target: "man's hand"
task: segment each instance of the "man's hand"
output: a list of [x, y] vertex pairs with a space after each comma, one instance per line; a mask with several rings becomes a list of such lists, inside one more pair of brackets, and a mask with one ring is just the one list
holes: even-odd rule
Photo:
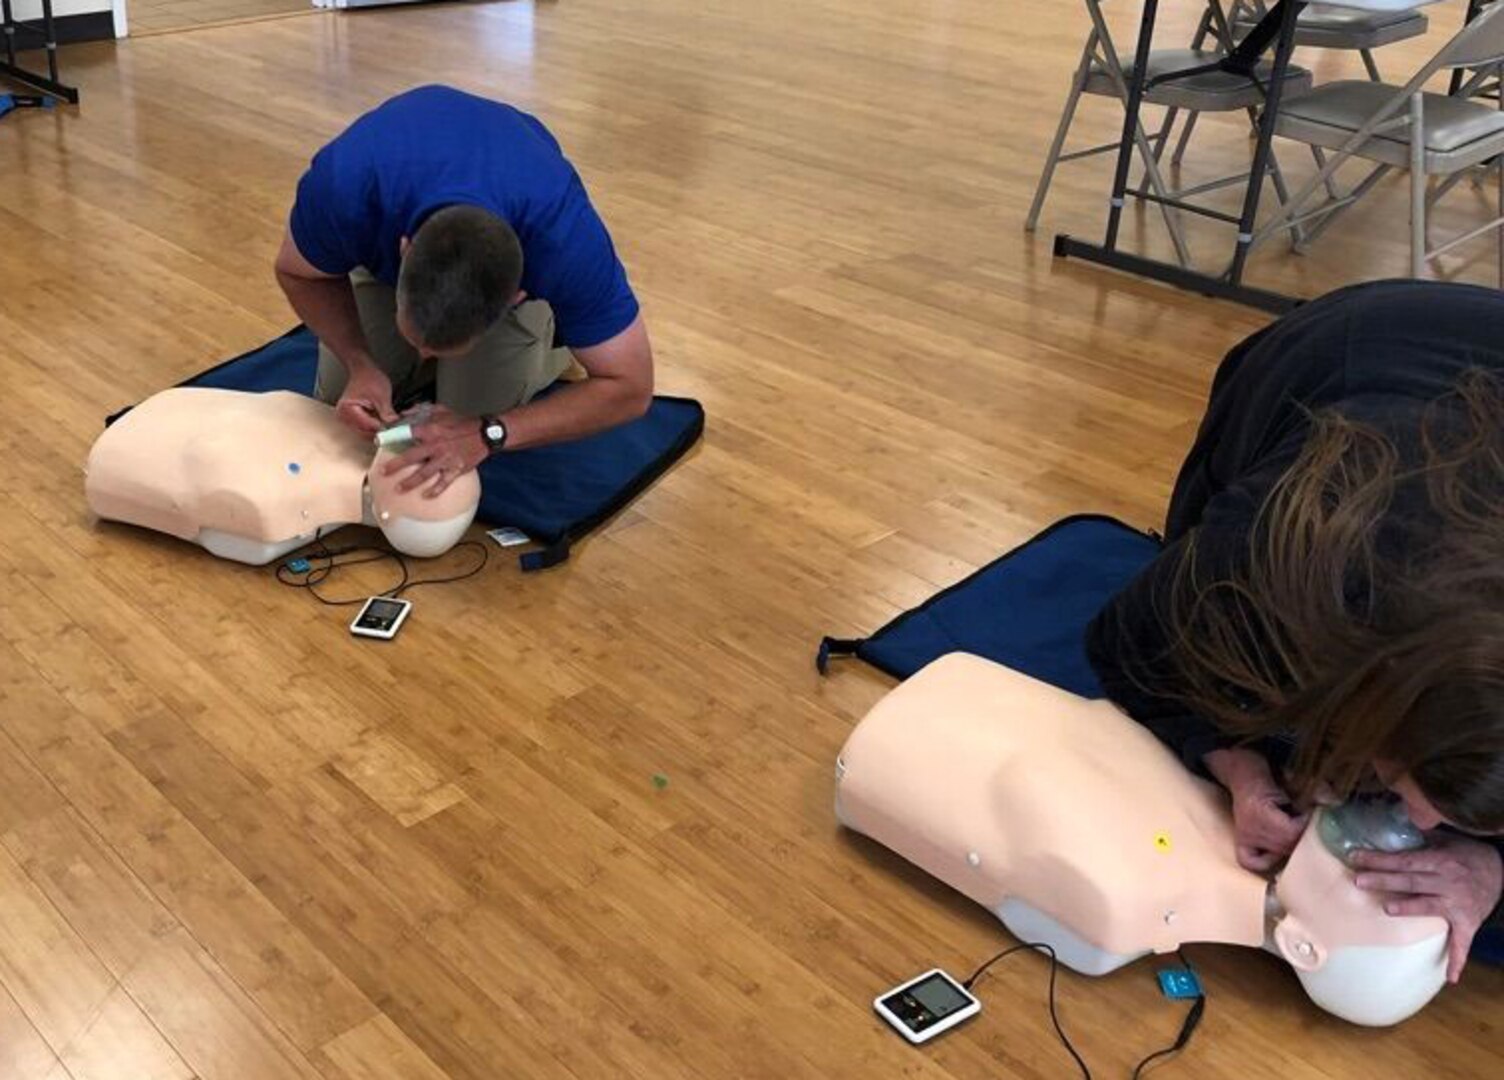
[[1203, 758], [1208, 769], [1228, 790], [1232, 797], [1237, 860], [1245, 868], [1259, 873], [1270, 870], [1294, 850], [1309, 820], [1309, 814], [1292, 814], [1288, 795], [1275, 779], [1266, 758], [1252, 750], [1235, 748], [1212, 751]]
[[416, 465], [416, 469], [398, 485], [398, 491], [407, 492], [425, 485], [424, 497], [432, 498], [444, 491], [457, 477], [475, 468], [488, 457], [488, 449], [481, 434], [479, 418], [462, 416], [443, 406], [433, 406], [427, 421], [414, 427], [416, 445], [387, 464], [384, 471], [388, 476]]
[[1499, 902], [1504, 888], [1504, 863], [1497, 849], [1484, 842], [1448, 833], [1428, 834], [1430, 846], [1423, 850], [1394, 853], [1363, 851], [1355, 853], [1350, 861], [1360, 872], [1355, 879], [1359, 888], [1392, 894], [1383, 907], [1390, 916], [1435, 916], [1445, 919], [1450, 927], [1447, 981], [1458, 982], [1477, 930]]
[[336, 416], [353, 430], [365, 435], [373, 435], [385, 427], [397, 422], [398, 418], [392, 406], [392, 386], [388, 376], [371, 363], [352, 371], [336, 407]]

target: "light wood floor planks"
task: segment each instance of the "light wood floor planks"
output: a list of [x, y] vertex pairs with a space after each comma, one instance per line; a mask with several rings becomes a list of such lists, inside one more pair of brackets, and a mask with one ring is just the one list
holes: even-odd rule
[[[1022, 956], [988, 977], [982, 1019], [920, 1052], [878, 1027], [872, 994], [932, 963], [965, 972], [1006, 940], [984, 913], [833, 824], [831, 766], [845, 733], [888, 683], [854, 664], [821, 681], [810, 660], [820, 634], [864, 632], [1066, 513], [1095, 509], [1156, 525], [1218, 357], [1263, 316], [1049, 258], [1053, 230], [1100, 230], [1108, 162], [1064, 166], [1038, 237], [1020, 226], [1087, 22], [1070, 0], [935, 0], [891, 7], [847, 0], [574, 0], [415, 7], [248, 25], [65, 50], [84, 108], [0, 121], [0, 872], [0, 1079], [22, 1080], [651, 1078], [1071, 1077], [1047, 1024], [1044, 963]], [[309, 154], [358, 112], [400, 89], [437, 79], [512, 100], [546, 119], [585, 175], [645, 302], [666, 392], [699, 396], [711, 419], [699, 451], [558, 571], [525, 578], [504, 558], [469, 586], [418, 591], [414, 618], [394, 647], [352, 640], [339, 612], [177, 543], [87, 519], [79, 469], [104, 414], [284, 330], [292, 318], [269, 270], [294, 183]], [[1499, 972], [1478, 971], [1401, 1031], [1360, 1032], [1316, 1012], [1273, 958], [1203, 947], [1211, 1009], [1190, 1052], [1156, 1074], [1221, 1080], [1504, 1075]], [[1144, 964], [1103, 980], [1062, 979], [1062, 1017], [1100, 1077], [1118, 1076], [1179, 1026]], [[1254, 260], [1254, 281], [1304, 292], [1404, 271], [1404, 190], [1394, 182], [1302, 260], [1272, 245]], [[1248, 151], [1240, 124], [1207, 120], [1185, 179], [1236, 168]], [[1446, 270], [1486, 282], [1493, 259], [1485, 242]], [[1155, 215], [1131, 215], [1126, 237], [1168, 251]], [[1113, 108], [1086, 104], [1080, 138], [1112, 134]], [[1490, 193], [1461, 189], [1447, 221], [1485, 214]], [[1351, 56], [1307, 56], [1323, 79], [1358, 70]], [[1166, 39], [1188, 37], [1196, 11], [1170, 4]], [[1213, 260], [1226, 232], [1196, 222], [1197, 255]], [[1396, 75], [1424, 52], [1409, 44], [1379, 54]], [[1440, 28], [1456, 25], [1461, 3], [1429, 9]], [[351, 572], [352, 595], [384, 580]], [[1110, 4], [1125, 36], [1136, 12]]]

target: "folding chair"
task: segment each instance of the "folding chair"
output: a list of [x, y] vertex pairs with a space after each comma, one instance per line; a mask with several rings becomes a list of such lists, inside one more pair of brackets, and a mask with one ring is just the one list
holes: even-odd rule
[[[1132, 67], [1123, 65], [1100, 8], [1104, 0], [1084, 0], [1092, 24], [1025, 223], [1025, 231], [1034, 231], [1058, 163], [1118, 150], [1118, 141], [1063, 154], [1064, 145], [1082, 95], [1114, 97], [1126, 108]], [[1144, 101], [1176, 111], [1185, 110], [1193, 116], [1200, 112], [1253, 111], [1261, 104], [1272, 76], [1272, 63], [1262, 61], [1251, 78], [1213, 69], [1156, 85], [1145, 94]], [[1160, 205], [1181, 267], [1189, 266], [1190, 259], [1176, 207], [1193, 210], [1183, 199], [1244, 180], [1247, 174], [1225, 177], [1179, 191], [1168, 189], [1159, 166], [1159, 155], [1168, 132], [1168, 126], [1151, 139], [1140, 123], [1133, 135], [1150, 191], [1142, 193]], [[1148, 72], [1150, 79], [1165, 73], [1211, 65], [1225, 54], [1220, 44], [1230, 38], [1219, 6], [1211, 4], [1208, 16], [1221, 30], [1216, 51], [1200, 49], [1156, 50], [1149, 55]], [[1292, 64], [1287, 68], [1284, 93], [1289, 97], [1308, 91], [1312, 82], [1309, 72]], [[1271, 156], [1270, 174], [1280, 199], [1288, 195], [1277, 164]]]
[[[1382, 81], [1372, 51], [1385, 45], [1423, 35], [1428, 29], [1427, 17], [1415, 10], [1369, 11], [1317, 3], [1310, 4], [1298, 14], [1295, 36], [1295, 46], [1339, 50], [1358, 51], [1371, 81]], [[1240, 39], [1266, 14], [1265, 0], [1234, 0], [1227, 17], [1231, 25], [1231, 36]], [[1211, 0], [1198, 28], [1192, 47], [1200, 47], [1200, 42], [1217, 30], [1211, 11], [1219, 0]], [[1188, 118], [1171, 159], [1174, 164], [1180, 164], [1195, 125], [1193, 115]], [[1168, 118], [1162, 135], [1166, 137], [1174, 119], [1173, 112]], [[1474, 4], [1493, 2], [1489, 0], [1470, 0]]]
[[[1490, 105], [1466, 96], [1426, 92], [1423, 85], [1440, 70], [1473, 70], [1477, 80], [1504, 72], [1504, 3], [1488, 7], [1460, 30], [1403, 86], [1361, 81], [1337, 81], [1284, 104], [1276, 121], [1276, 135], [1312, 146], [1321, 170], [1255, 235], [1255, 244], [1276, 231], [1320, 218], [1304, 239], [1310, 243], [1393, 167], [1411, 170], [1410, 246], [1411, 275], [1423, 278], [1427, 264], [1458, 245], [1504, 225], [1504, 103]], [[1499, 217], [1430, 249], [1427, 218], [1430, 207], [1452, 186], [1453, 179], [1484, 163], [1500, 171]], [[1328, 186], [1338, 168], [1353, 157], [1378, 164], [1347, 196], [1329, 196], [1311, 211], [1300, 210], [1319, 187]], [[1501, 231], [1499, 251], [1500, 281], [1504, 286], [1504, 235]], [[1450, 178], [1428, 193], [1430, 176]]]
[[[1476, 78], [1477, 72], [1471, 74], [1475, 77], [1469, 78], [1469, 72], [1462, 69], [1455, 69], [1452, 73], [1449, 83], [1448, 93], [1454, 96], [1472, 96], [1498, 99], [1503, 92], [1499, 78], [1491, 82], [1484, 78]], [[1471, 23], [1483, 9], [1496, 2], [1496, 0], [1469, 0], [1463, 23]], [[1484, 75], [1493, 75], [1492, 71], [1485, 70]]]
[[[1358, 51], [1370, 80], [1380, 82], [1381, 76], [1373, 56], [1373, 50], [1389, 44], [1423, 35], [1428, 29], [1428, 19], [1417, 10], [1375, 11], [1313, 3], [1299, 13], [1295, 35], [1296, 47]], [[1265, 0], [1236, 0], [1229, 15], [1234, 34], [1240, 37], [1248, 32], [1265, 12]]]

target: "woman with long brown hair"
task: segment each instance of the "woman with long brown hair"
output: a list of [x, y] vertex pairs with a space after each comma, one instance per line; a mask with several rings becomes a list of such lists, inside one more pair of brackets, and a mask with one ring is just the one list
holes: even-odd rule
[[1382, 282], [1340, 291], [1302, 308], [1235, 347], [1216, 374], [1207, 413], [1174, 488], [1162, 554], [1097, 616], [1088, 634], [1088, 653], [1108, 695], [1178, 752], [1188, 766], [1221, 782], [1232, 796], [1240, 862], [1251, 869], [1270, 870], [1294, 848], [1312, 804], [1383, 786], [1398, 795], [1431, 842], [1420, 852], [1360, 855], [1358, 885], [1386, 893], [1391, 914], [1439, 914], [1452, 926], [1449, 978], [1458, 978], [1479, 927], [1499, 918], [1504, 866], [1495, 838], [1504, 833], [1504, 296], [1495, 290], [1415, 282]]

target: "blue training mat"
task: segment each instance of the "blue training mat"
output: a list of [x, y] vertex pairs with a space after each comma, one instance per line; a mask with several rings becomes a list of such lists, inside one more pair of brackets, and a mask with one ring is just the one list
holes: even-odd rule
[[1057, 522], [1030, 540], [862, 639], [823, 639], [816, 662], [823, 674], [831, 657], [853, 655], [902, 680], [946, 653], [961, 651], [987, 658], [1084, 697], [1101, 698], [1100, 686], [1088, 662], [1084, 645], [1085, 628], [1098, 611], [1160, 551], [1160, 541], [1109, 516], [1080, 514]]
[[[693, 446], [703, 432], [704, 412], [698, 402], [684, 398], [656, 396], [644, 417], [580, 440], [495, 455], [478, 468], [483, 492], [476, 517], [487, 524], [517, 527], [544, 547], [519, 557], [525, 572], [555, 565], [568, 558], [571, 545], [626, 506]], [[309, 330], [300, 326], [265, 346], [228, 361], [186, 381], [180, 385], [259, 392], [286, 390], [311, 395], [318, 363], [317, 341]]]

